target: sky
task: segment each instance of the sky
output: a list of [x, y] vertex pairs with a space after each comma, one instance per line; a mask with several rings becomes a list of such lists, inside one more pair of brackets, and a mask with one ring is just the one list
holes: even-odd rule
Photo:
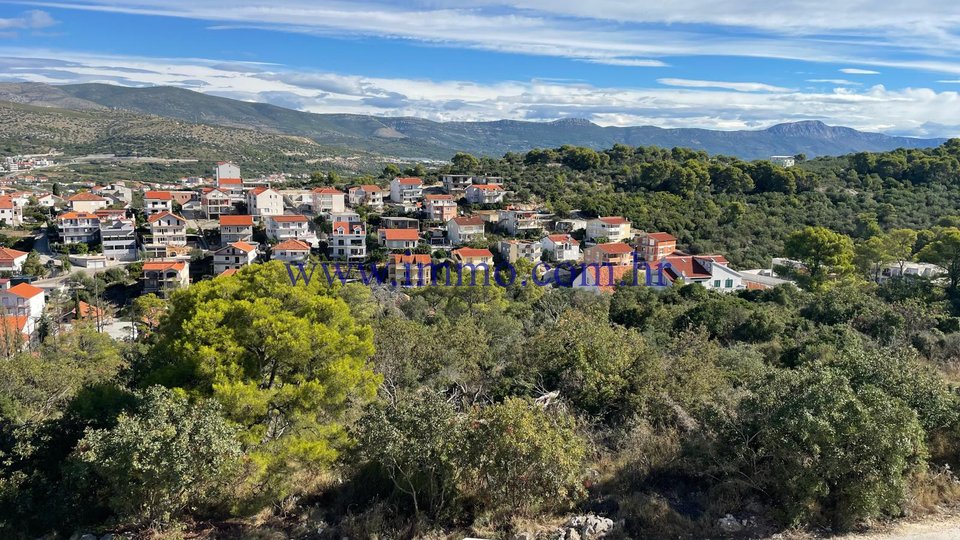
[[100, 82], [132, 86], [171, 85], [225, 97], [262, 102], [318, 113], [345, 112], [454, 121], [588, 119], [600, 125], [759, 129], [784, 121], [813, 120], [891, 134], [930, 137], [960, 137], [960, 2], [949, 0], [677, 0], [650, 2], [631, 0], [350, 0], [120, 0], [34, 1], [0, 0], [0, 80], [57, 83]]

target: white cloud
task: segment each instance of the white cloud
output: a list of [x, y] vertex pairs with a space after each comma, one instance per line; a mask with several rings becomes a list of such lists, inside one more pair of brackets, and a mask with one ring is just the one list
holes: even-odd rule
[[19, 17], [9, 18], [0, 18], [0, 31], [23, 30], [35, 30], [49, 27], [58, 23], [49, 13], [39, 10], [30, 10], [22, 13]]
[[878, 75], [881, 73], [877, 71], [857, 68], [845, 68], [838, 70], [841, 72], [847, 74], [872, 75]]
[[862, 83], [851, 81], [844, 79], [807, 79], [806, 82], [817, 83], [822, 83], [838, 85], [843, 86], [858, 86], [862, 85]]
[[673, 78], [659, 78], [656, 82], [668, 86], [672, 86], [694, 88], [715, 88], [731, 90], [743, 92], [789, 92], [791, 89], [755, 82], [726, 82], [716, 81], [696, 80]]
[[742, 0], [718, 3], [711, 0], [677, 0], [656, 4], [610, 0], [417, 0], [403, 2], [376, 0], [97, 0], [48, 2], [32, 1], [32, 5], [188, 18], [213, 22], [216, 29], [256, 28], [324, 35], [375, 36], [406, 39], [424, 43], [528, 54], [558, 56], [622, 66], [659, 67], [671, 56], [702, 55], [779, 58], [815, 62], [900, 67], [960, 74], [960, 40], [956, 40], [960, 11], [941, 0], [891, 0], [866, 7], [863, 0]]
[[603, 125], [654, 125], [664, 127], [696, 127], [718, 129], [755, 129], [786, 121], [815, 119], [865, 130], [924, 136], [960, 136], [960, 93], [919, 88], [893, 90], [880, 85], [862, 89], [836, 88], [829, 92], [793, 90], [766, 91], [750, 86], [751, 91], [734, 88], [729, 84], [767, 85], [760, 83], [718, 83], [714, 81], [694, 81], [685, 87], [636, 88], [616, 86], [597, 86], [577, 81], [535, 80], [482, 83], [469, 81], [371, 77], [349, 74], [295, 70], [284, 66], [207, 60], [128, 57], [0, 47], [0, 75], [2, 79], [55, 83], [100, 82], [129, 85], [172, 85], [236, 99], [266, 102], [318, 113], [348, 113], [422, 117], [438, 121], [523, 120], [552, 120], [562, 118], [586, 118]]

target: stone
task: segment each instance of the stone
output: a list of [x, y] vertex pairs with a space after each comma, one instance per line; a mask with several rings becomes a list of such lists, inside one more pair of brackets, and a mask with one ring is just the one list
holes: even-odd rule
[[581, 536], [578, 531], [574, 527], [567, 530], [565, 536], [565, 540], [581, 540]]
[[734, 517], [730, 514], [728, 514], [718, 520], [717, 525], [721, 531], [729, 533], [741, 531], [743, 529], [743, 525]]

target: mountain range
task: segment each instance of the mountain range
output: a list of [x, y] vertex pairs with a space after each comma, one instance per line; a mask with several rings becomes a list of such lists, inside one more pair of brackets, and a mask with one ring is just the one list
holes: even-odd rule
[[603, 127], [583, 119], [566, 119], [549, 122], [503, 120], [486, 122], [439, 122], [413, 117], [386, 117], [352, 114], [315, 114], [264, 103], [246, 102], [173, 87], [130, 87], [93, 83], [55, 86], [41, 83], [0, 83], [0, 101], [109, 115], [116, 111], [134, 112], [188, 122], [308, 138], [323, 146], [396, 157], [423, 159], [448, 159], [458, 151], [491, 156], [570, 144], [601, 149], [620, 143], [636, 146], [686, 147], [750, 159], [760, 159], [775, 155], [837, 155], [855, 152], [930, 147], [942, 144], [946, 139], [923, 139], [857, 131], [852, 128], [829, 126], [819, 121], [803, 121], [776, 125], [762, 130], [725, 131], [689, 128], [668, 129], [650, 126], [622, 127]]

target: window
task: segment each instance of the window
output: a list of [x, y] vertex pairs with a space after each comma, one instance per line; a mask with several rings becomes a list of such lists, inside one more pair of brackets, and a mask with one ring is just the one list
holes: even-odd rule
[[714, 288], [720, 288], [721, 282], [721, 280], [714, 280], [714, 285], [713, 283]]
[[726, 279], [725, 284], [725, 288], [732, 288], [733, 286], [733, 280], [731, 279]]

